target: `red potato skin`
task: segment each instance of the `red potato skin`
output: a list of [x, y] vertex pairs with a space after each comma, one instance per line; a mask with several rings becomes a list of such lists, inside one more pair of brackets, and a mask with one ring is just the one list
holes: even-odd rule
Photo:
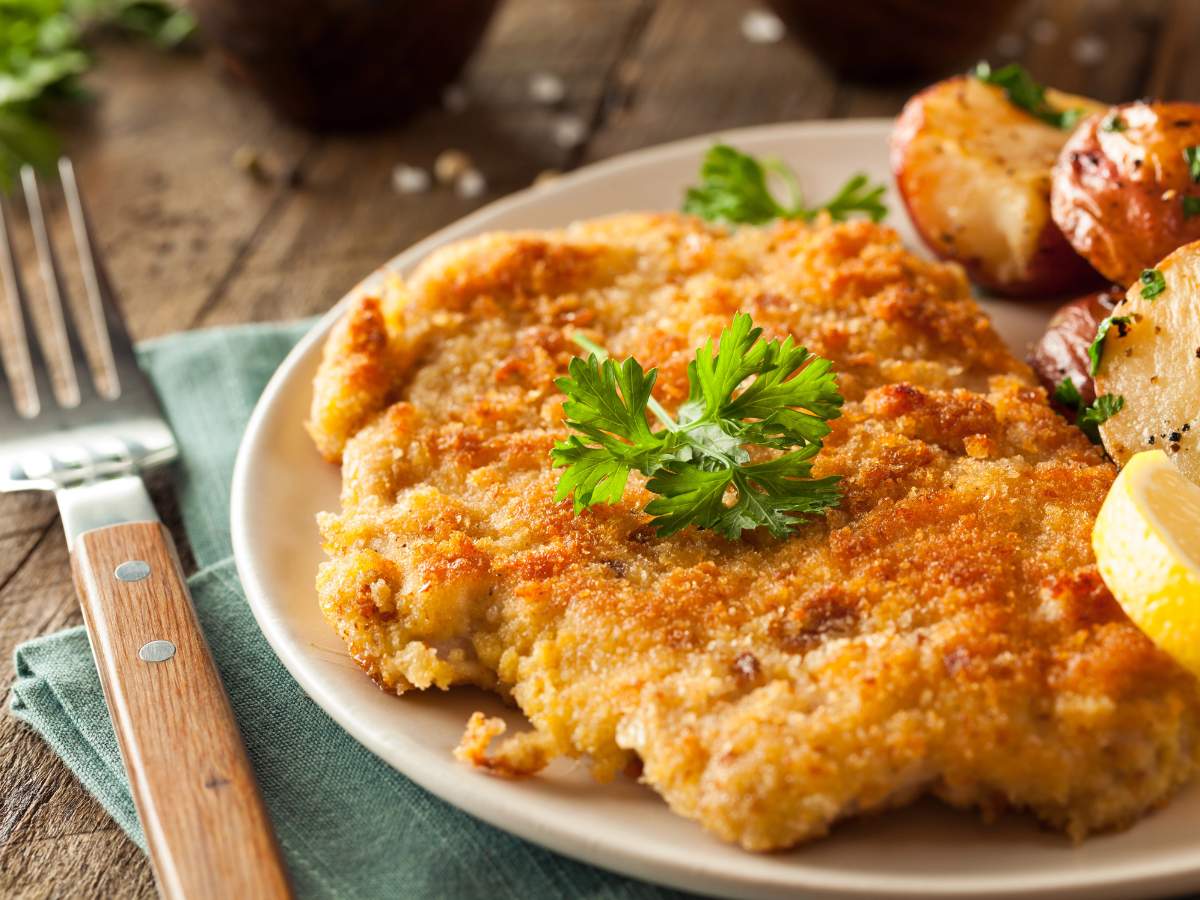
[[[1140, 102], [1121, 105], [1084, 120], [1063, 147], [1053, 172], [1051, 212], [1056, 222], [1080, 254], [1111, 281], [1129, 287], [1144, 269], [1153, 267], [1177, 247], [1200, 239], [1200, 216], [1184, 217], [1182, 201], [1184, 194], [1200, 198], [1200, 186], [1191, 179], [1183, 153], [1186, 148], [1200, 144], [1200, 104], [1179, 102]], [[1102, 124], [1115, 114], [1125, 124], [1122, 131], [1107, 131]]]
[[[925, 222], [914, 196], [918, 189], [909, 152], [915, 136], [926, 126], [925, 98], [942, 89], [950, 82], [958, 81], [968, 76], [957, 76], [924, 89], [909, 100], [895, 123], [890, 142], [890, 161], [898, 192], [919, 237], [938, 258], [957, 262], [963, 266], [971, 280], [989, 293], [1010, 298], [1067, 296], [1104, 283], [1089, 263], [1077, 254], [1062, 232], [1049, 216], [1038, 238], [1035, 249], [1024, 268], [1024, 276], [1016, 279], [1000, 279], [968, 248], [956, 245], [952, 236], [939, 234]], [[1045, 204], [1050, 204], [1048, 187]]]
[[1113, 286], [1104, 290], [1082, 296], [1065, 304], [1057, 310], [1049, 322], [1045, 333], [1030, 351], [1029, 362], [1051, 399], [1064, 378], [1070, 378], [1078, 390], [1085, 406], [1095, 400], [1095, 389], [1087, 351], [1094, 339], [1099, 324], [1124, 297], [1124, 289]]

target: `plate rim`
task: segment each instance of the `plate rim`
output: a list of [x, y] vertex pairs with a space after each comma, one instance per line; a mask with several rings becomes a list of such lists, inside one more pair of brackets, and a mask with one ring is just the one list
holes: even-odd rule
[[525, 205], [531, 200], [653, 162], [657, 158], [701, 150], [718, 140], [751, 142], [783, 136], [808, 137], [833, 133], [877, 139], [890, 131], [893, 118], [792, 121], [722, 130], [637, 149], [582, 167], [543, 185], [528, 187], [493, 201], [412, 244], [372, 271], [318, 318], [279, 365], [256, 402], [239, 443], [231, 483], [230, 529], [235, 564], [253, 616], [275, 654], [306, 694], [347, 733], [385, 763], [442, 800], [502, 830], [582, 862], [655, 883], [711, 895], [755, 892], [756, 896], [794, 896], [798, 889], [813, 897], [1012, 897], [1033, 895], [1119, 897], [1134, 889], [1159, 894], [1200, 888], [1200, 853], [1192, 860], [1122, 863], [1120, 873], [1066, 868], [1054, 874], [989, 876], [986, 881], [959, 875], [931, 881], [924, 876], [873, 875], [870, 871], [843, 874], [807, 869], [801, 878], [763, 878], [756, 872], [753, 882], [704, 865], [699, 858], [690, 867], [629, 845], [613, 847], [602, 841], [582, 842], [575, 834], [563, 834], [531, 817], [512, 817], [511, 810], [489, 800], [487, 791], [451, 795], [437, 770], [423, 766], [419, 753], [402, 767], [393, 761], [395, 746], [386, 746], [361, 730], [327, 683], [314, 676], [297, 647], [282, 631], [282, 620], [271, 613], [268, 586], [253, 563], [249, 502], [253, 492], [249, 490], [256, 446], [262, 439], [264, 421], [301, 366], [355, 298], [376, 288], [387, 273], [408, 268], [437, 248], [476, 232], [478, 224]]

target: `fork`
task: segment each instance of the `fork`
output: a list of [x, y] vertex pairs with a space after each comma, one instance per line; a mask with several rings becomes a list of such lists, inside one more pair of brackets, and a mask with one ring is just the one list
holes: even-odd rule
[[[109, 381], [91, 377], [43, 210], [35, 171], [25, 167], [21, 180], [45, 295], [48, 347], [38, 341], [28, 297], [13, 248], [6, 205], [0, 201], [0, 279], [7, 297], [12, 359], [6, 375], [13, 408], [0, 407], [0, 491], [54, 490], [71, 554], [74, 581], [160, 893], [167, 898], [290, 897], [287, 874], [226, 695], [198, 623], [171, 536], [159, 520], [139, 473], [177, 457], [177, 445], [152, 389], [138, 366], [82, 204], [72, 164], [60, 159], [59, 173], [82, 273], [86, 304]], [[53, 350], [65, 372], [56, 395], [47, 359]], [[23, 398], [15, 388], [21, 374], [28, 385]]]

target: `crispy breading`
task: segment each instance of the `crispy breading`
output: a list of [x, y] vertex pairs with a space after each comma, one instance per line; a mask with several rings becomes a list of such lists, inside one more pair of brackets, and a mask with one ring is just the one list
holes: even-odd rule
[[[476, 718], [459, 755], [502, 773], [529, 772], [556, 755], [587, 757], [598, 778], [611, 778], [633, 763], [675, 811], [752, 850], [784, 847], [821, 835], [839, 818], [898, 805], [928, 791], [958, 806], [1023, 808], [1075, 836], [1128, 823], [1166, 800], [1197, 768], [1198, 684], [1131, 625], [1097, 576], [1088, 534], [1115, 470], [1081, 433], [1054, 413], [1027, 367], [1012, 356], [977, 306], [958, 267], [917, 259], [888, 228], [862, 223], [814, 227], [791, 223], [729, 231], [681, 215], [630, 215], [581, 223], [557, 232], [490, 235], [435, 252], [406, 285], [357, 304], [335, 334], [317, 380], [313, 432], [324, 454], [343, 458], [343, 510], [320, 520], [329, 558], [317, 578], [322, 609], [363, 668], [389, 692], [472, 683], [512, 699], [537, 729], [487, 748], [497, 724]], [[846, 403], [813, 473], [844, 475], [842, 505], [782, 542], [758, 532], [737, 543], [692, 527], [661, 541], [647, 525], [645, 480], [634, 475], [622, 502], [573, 515], [569, 501], [557, 503], [548, 450], [565, 434], [555, 378], [565, 372], [577, 330], [660, 371], [656, 396], [671, 409], [687, 395], [686, 363], [740, 309], [775, 338], [788, 334], [833, 362]]]

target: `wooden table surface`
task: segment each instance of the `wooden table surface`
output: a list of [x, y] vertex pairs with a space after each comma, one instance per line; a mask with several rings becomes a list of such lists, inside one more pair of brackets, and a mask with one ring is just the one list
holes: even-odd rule
[[[465, 113], [436, 109], [393, 129], [368, 135], [314, 136], [282, 123], [225, 70], [215, 53], [198, 50], [163, 55], [144, 46], [108, 41], [98, 46], [98, 65], [87, 81], [97, 99], [63, 126], [135, 338], [218, 324], [304, 316], [324, 311], [364, 274], [411, 243], [490, 200], [527, 185], [545, 169], [562, 170], [659, 142], [731, 127], [790, 120], [895, 114], [917, 84], [869, 88], [843, 84], [792, 41], [756, 45], [742, 35], [741, 22], [750, 4], [726, 0], [507, 0], [463, 79], [471, 105]], [[146, 860], [35, 733], [9, 716], [0, 716], [0, 897], [150, 897], [154, 889]], [[1147, 95], [1200, 100], [1200, 4], [1188, 0], [1033, 0], [986, 55], [994, 61], [1021, 60], [1045, 82], [1111, 102]], [[7, 708], [13, 646], [24, 640], [81, 622], [53, 498], [24, 493], [0, 497], [0, 683]], [[398, 162], [429, 167], [439, 151], [453, 147], [469, 152], [489, 181], [486, 196], [468, 201], [445, 189], [403, 196], [390, 186]], [[560, 111], [539, 106], [529, 98], [529, 77], [541, 71], [561, 75], [569, 93]], [[577, 116], [587, 130], [582, 144], [560, 148], [552, 135], [563, 114]], [[256, 180], [231, 162], [239, 146], [258, 150], [270, 177]], [[159, 491], [159, 501], [170, 508], [169, 488]]]

